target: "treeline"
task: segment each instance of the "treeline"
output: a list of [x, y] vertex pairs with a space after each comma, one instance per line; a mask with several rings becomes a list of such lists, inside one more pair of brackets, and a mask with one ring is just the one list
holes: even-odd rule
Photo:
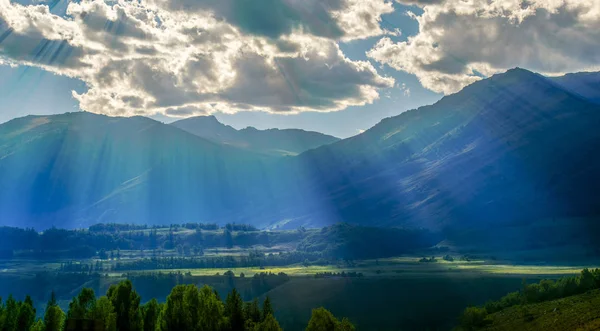
[[183, 229], [194, 230], [198, 229], [210, 231], [215, 231], [221, 229], [227, 229], [231, 231], [259, 231], [259, 229], [252, 225], [246, 224], [228, 223], [221, 227], [216, 223], [187, 223], [181, 224], [159, 225], [133, 224], [105, 223], [100, 223], [91, 226], [88, 228], [90, 232], [101, 233], [114, 233], [132, 231], [153, 229], [157, 230], [162, 229]]
[[580, 275], [572, 277], [563, 277], [556, 281], [550, 280], [542, 280], [538, 283], [528, 284], [524, 281], [521, 291], [511, 292], [497, 301], [490, 301], [479, 307], [467, 307], [460, 317], [460, 325], [463, 330], [476, 330], [488, 324], [487, 316], [510, 307], [541, 302], [554, 300], [570, 296], [581, 294], [591, 290], [600, 288], [600, 269], [596, 269], [590, 270], [586, 268], [581, 271]]
[[177, 269], [216, 268], [239, 268], [285, 266], [293, 264], [302, 263], [306, 265], [325, 265], [330, 263], [330, 260], [324, 260], [321, 254], [315, 253], [291, 252], [282, 252], [278, 254], [267, 254], [255, 252], [251, 252], [246, 256], [220, 256], [183, 258], [179, 257], [166, 257], [164, 258], [156, 257], [140, 259], [128, 262], [117, 262], [112, 270], [116, 271], [137, 270], [154, 270]]
[[261, 296], [271, 290], [288, 282], [290, 277], [284, 273], [268, 273], [264, 272], [255, 274], [251, 277], [243, 274], [235, 275], [232, 271], [228, 271], [221, 275], [205, 276], [194, 276], [189, 273], [159, 273], [137, 274], [127, 274], [126, 276], [144, 296], [153, 297], [163, 300], [171, 289], [178, 284], [211, 284], [217, 291], [225, 293], [230, 292], [233, 288], [237, 289], [244, 300], [250, 300], [255, 297]]
[[426, 230], [418, 229], [383, 228], [357, 226], [344, 223], [340, 223], [332, 226], [323, 228], [319, 231], [313, 231], [299, 244], [297, 250], [305, 252], [319, 252], [326, 258], [334, 258], [352, 260], [357, 259], [380, 258], [396, 256], [415, 250], [431, 247], [441, 240], [439, 235]]
[[222, 230], [211, 224], [190, 224], [165, 228], [147, 228], [143, 226], [135, 225], [101, 224], [93, 226], [88, 230], [68, 230], [52, 228], [40, 233], [32, 229], [24, 229], [9, 227], [0, 227], [0, 258], [9, 259], [15, 257], [42, 259], [71, 258], [86, 258], [98, 256], [102, 259], [111, 259], [117, 257], [109, 255], [120, 250], [136, 250], [145, 255], [156, 255], [166, 251], [173, 251], [182, 256], [193, 256], [202, 255], [206, 248], [230, 247], [237, 246], [248, 247], [256, 245], [269, 246], [301, 240], [307, 233], [299, 231], [276, 231], [272, 232], [256, 231], [251, 225], [228, 224]]
[[[134, 289], [131, 281], [127, 280], [109, 288], [105, 296], [97, 297], [92, 289], [85, 288], [70, 302], [66, 314], [59, 306], [53, 293], [47, 304], [43, 317], [36, 320], [36, 310], [32, 299], [28, 296], [22, 301], [17, 301], [10, 295], [5, 303], [0, 301], [0, 330], [5, 331], [129, 331], [205, 331], [276, 331], [281, 329], [274, 316], [275, 311], [268, 297], [264, 301], [261, 307], [257, 299], [250, 302], [244, 302], [237, 290], [233, 289], [223, 301], [215, 290], [206, 285], [199, 289], [196, 285], [178, 285], [173, 287], [165, 302], [160, 304], [155, 298], [142, 305], [140, 296]], [[355, 327], [346, 319], [338, 320], [328, 311], [323, 308], [313, 309], [311, 318], [308, 323], [306, 331], [352, 331]]]
[[339, 273], [331, 272], [324, 272], [316, 273], [314, 277], [315, 278], [359, 278], [364, 276], [363, 273], [358, 272], [345, 272], [343, 271]]

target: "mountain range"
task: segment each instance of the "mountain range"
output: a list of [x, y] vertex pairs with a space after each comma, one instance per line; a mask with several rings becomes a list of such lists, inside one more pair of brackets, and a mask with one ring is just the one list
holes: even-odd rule
[[0, 124], [0, 224], [44, 228], [51, 226], [81, 227], [100, 222], [148, 223], [217, 222], [249, 223], [261, 227], [321, 226], [339, 221], [370, 225], [423, 227], [445, 231], [470, 228], [508, 227], [533, 220], [567, 218], [586, 219], [600, 215], [600, 156], [596, 150], [600, 143], [600, 74], [582, 73], [550, 78], [518, 68], [475, 83], [435, 103], [384, 120], [359, 135], [343, 140], [317, 133], [298, 130], [236, 130], [220, 123], [213, 117], [199, 117], [166, 124], [142, 117], [120, 118], [81, 112], [50, 116], [28, 116]]
[[213, 116], [199, 116], [177, 121], [171, 124], [176, 127], [195, 135], [220, 144], [228, 145], [268, 155], [279, 156], [296, 155], [308, 150], [341, 140], [335, 137], [316, 132], [312, 132], [296, 129], [289, 129], [281, 130], [277, 129], [259, 130], [253, 127], [249, 127], [239, 130], [237, 130], [230, 126], [222, 124]]

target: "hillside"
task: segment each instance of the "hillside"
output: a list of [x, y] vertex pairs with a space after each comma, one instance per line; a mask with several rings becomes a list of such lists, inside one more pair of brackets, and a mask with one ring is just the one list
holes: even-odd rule
[[200, 116], [177, 121], [171, 124], [176, 127], [203, 138], [222, 144], [229, 145], [269, 155], [277, 156], [296, 155], [305, 151], [335, 142], [341, 139], [316, 132], [312, 132], [296, 129], [287, 129], [281, 130], [277, 129], [261, 130], [250, 127], [241, 130], [237, 130], [230, 126], [222, 124], [213, 116]]
[[490, 324], [480, 330], [486, 330], [486, 331], [519, 330], [525, 331], [532, 330], [544, 330], [551, 331], [574, 330], [583, 331], [600, 329], [600, 290], [595, 290], [586, 293], [557, 300], [534, 304], [512, 307], [493, 314], [489, 315]]

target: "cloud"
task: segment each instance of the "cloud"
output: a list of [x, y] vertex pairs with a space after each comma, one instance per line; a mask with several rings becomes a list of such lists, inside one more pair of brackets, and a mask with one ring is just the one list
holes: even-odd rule
[[275, 112], [334, 111], [353, 105], [363, 105], [379, 98], [379, 89], [393, 87], [394, 79], [379, 75], [369, 62], [348, 60], [338, 46], [339, 42], [387, 34], [380, 26], [381, 15], [394, 11], [391, 2], [384, 0], [365, 1], [353, 0], [267, 0], [269, 7], [262, 1], [222, 0], [181, 0], [115, 1], [87, 0], [69, 3], [64, 16], [53, 15], [47, 5], [23, 5], [5, 0], [0, 0], [0, 61], [7, 64], [38, 66], [55, 73], [79, 79], [87, 84], [88, 90], [81, 94], [73, 93], [83, 110], [112, 115], [151, 115], [157, 113], [185, 116], [223, 111], [257, 110]]
[[447, 0], [443, 1], [407, 1], [420, 4], [425, 12], [420, 16], [413, 16], [419, 23], [419, 33], [402, 42], [393, 42], [389, 37], [382, 38], [368, 53], [369, 57], [381, 63], [417, 76], [423, 86], [434, 91], [447, 94], [452, 93], [473, 82], [506, 69], [519, 66], [550, 75], [556, 75], [568, 72], [600, 69], [600, 1], [560, 0], [508, 0], [504, 1], [474, 0]]

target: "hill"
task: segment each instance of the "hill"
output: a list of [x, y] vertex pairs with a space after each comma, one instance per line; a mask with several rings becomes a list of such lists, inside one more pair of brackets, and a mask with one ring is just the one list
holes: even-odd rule
[[341, 140], [335, 137], [316, 132], [312, 132], [296, 129], [287, 129], [281, 130], [277, 129], [259, 130], [253, 127], [248, 127], [241, 130], [237, 130], [230, 126], [222, 124], [213, 116], [200, 116], [177, 121], [171, 124], [176, 127], [203, 138], [222, 144], [229, 145], [257, 152], [275, 156], [296, 155], [305, 151], [335, 142]]
[[594, 290], [587, 293], [547, 302], [512, 307], [490, 315], [488, 317], [490, 324], [480, 329], [490, 331], [513, 330], [544, 330], [551, 331], [574, 330], [583, 331], [600, 329], [600, 290]]

